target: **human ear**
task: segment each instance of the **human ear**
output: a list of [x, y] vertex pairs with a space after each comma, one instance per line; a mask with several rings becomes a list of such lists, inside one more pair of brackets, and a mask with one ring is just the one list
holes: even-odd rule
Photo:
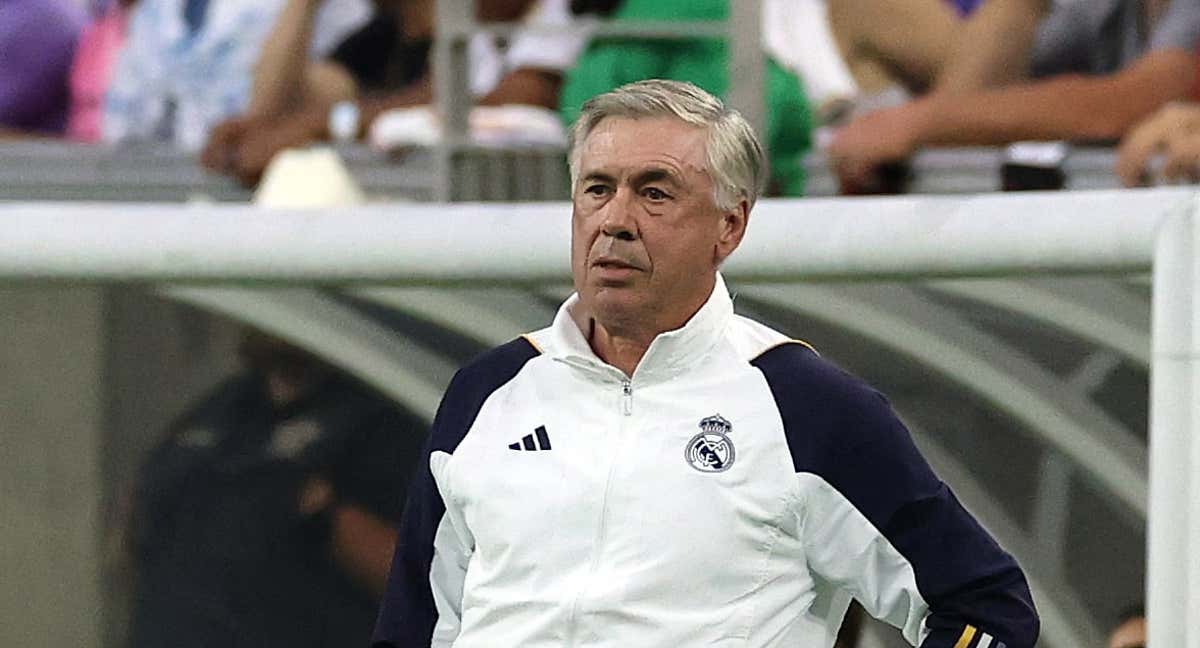
[[724, 212], [720, 215], [719, 232], [715, 247], [715, 260], [718, 265], [724, 261], [740, 244], [745, 234], [748, 224], [750, 209], [749, 201], [742, 199], [732, 210]]

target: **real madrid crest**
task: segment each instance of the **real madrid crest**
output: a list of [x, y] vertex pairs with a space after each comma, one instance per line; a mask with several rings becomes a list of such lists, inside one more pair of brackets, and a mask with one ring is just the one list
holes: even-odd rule
[[701, 431], [690, 440], [685, 449], [685, 458], [692, 467], [702, 472], [723, 472], [731, 467], [735, 459], [735, 449], [732, 441], [728, 436], [732, 429], [731, 422], [717, 414], [703, 419], [698, 423]]

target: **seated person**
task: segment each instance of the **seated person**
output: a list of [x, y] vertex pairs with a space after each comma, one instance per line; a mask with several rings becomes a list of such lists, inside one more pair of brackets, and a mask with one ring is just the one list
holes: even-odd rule
[[[1191, 0], [987, 0], [962, 25], [950, 46], [940, 47], [945, 56], [924, 61], [935, 87], [929, 94], [899, 106], [860, 116], [838, 131], [827, 151], [846, 191], [858, 191], [873, 185], [875, 170], [886, 163], [899, 161], [924, 145], [986, 145], [1033, 139], [1103, 141], [1118, 139], [1133, 125], [1169, 101], [1186, 97], [1192, 88], [1197, 62], [1195, 53], [1200, 40], [1200, 5]], [[878, 0], [883, 3], [909, 0]]]
[[[106, 96], [102, 130], [104, 141], [120, 143], [142, 141], [169, 142], [184, 150], [199, 151], [213, 125], [244, 110], [250, 98], [251, 72], [261, 46], [282, 7], [282, 0], [140, 0], [130, 15], [125, 44], [119, 55]], [[367, 0], [330, 0], [320, 13], [313, 50], [318, 56], [326, 52], [336, 41], [365, 22], [370, 12]]]
[[82, 30], [70, 70], [70, 104], [65, 136], [69, 139], [81, 142], [94, 143], [100, 140], [105, 96], [111, 83], [116, 60], [126, 38], [128, 17], [136, 0], [97, 0], [92, 7], [93, 17]]
[[1200, 103], [1170, 103], [1132, 129], [1123, 139], [1118, 150], [1116, 170], [1124, 185], [1131, 187], [1151, 184], [1183, 182], [1192, 183], [1200, 182]]
[[77, 4], [68, 0], [6, 0], [0, 3], [0, 137], [49, 136], [61, 134], [65, 126], [68, 101], [68, 73], [84, 17]]
[[[284, 149], [330, 139], [330, 111], [336, 103], [352, 103], [357, 115], [353, 136], [363, 137], [378, 116], [389, 110], [432, 103], [433, 81], [428, 69], [433, 28], [434, 0], [386, 0], [368, 26], [342, 44], [330, 58], [316, 63], [305, 62], [292, 54], [307, 39], [308, 17], [322, 0], [291, 0], [266, 45], [256, 70], [255, 97], [245, 115], [226, 122], [214, 132], [201, 158], [206, 167], [237, 176], [245, 183], [254, 184], [275, 154]], [[503, 53], [492, 38], [480, 34], [470, 41], [471, 76], [470, 87], [480, 105], [523, 104], [555, 108], [563, 70], [571, 65], [584, 43], [581, 37], [567, 32], [557, 35], [533, 30], [518, 34]], [[522, 18], [530, 24], [568, 25], [569, 16], [567, 0], [479, 0], [476, 19], [486, 22], [510, 22]]]
[[173, 425], [142, 467], [132, 501], [128, 552], [135, 578], [130, 648], [332, 648], [367, 644], [388, 571], [407, 482], [423, 440], [424, 423], [366, 386], [300, 350], [255, 332], [243, 339], [242, 352], [248, 370], [225, 381]]
[[[606, 38], [593, 41], [568, 75], [562, 93], [560, 111], [564, 123], [574, 123], [583, 103], [592, 97], [631, 82], [653, 78], [687, 81], [717, 95], [723, 94], [729, 87], [728, 49], [724, 41], [715, 39], [675, 40], [658, 40], [634, 38]], [[767, 125], [764, 141], [769, 150], [772, 192], [785, 195], [801, 195], [804, 187], [802, 156], [811, 143], [812, 116], [805, 91], [798, 74], [769, 56], [765, 78]], [[730, 0], [625, 0], [610, 14], [613, 20], [724, 20], [728, 17]]]

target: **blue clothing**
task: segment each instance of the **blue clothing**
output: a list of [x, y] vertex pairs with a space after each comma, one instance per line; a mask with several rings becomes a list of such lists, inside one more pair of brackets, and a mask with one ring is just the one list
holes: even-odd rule
[[[110, 142], [150, 141], [169, 142], [186, 151], [200, 150], [213, 126], [245, 111], [251, 98], [252, 74], [263, 45], [283, 5], [280, 0], [140, 0], [130, 18], [126, 44], [118, 60], [105, 103], [103, 139]], [[313, 51], [323, 53], [369, 18], [369, 10], [364, 0], [331, 0], [324, 4], [315, 28]]]

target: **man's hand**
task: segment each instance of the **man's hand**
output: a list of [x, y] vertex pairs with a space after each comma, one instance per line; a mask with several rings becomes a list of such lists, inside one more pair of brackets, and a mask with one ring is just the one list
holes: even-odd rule
[[874, 112], [854, 120], [837, 133], [827, 150], [830, 162], [839, 178], [844, 193], [857, 193], [874, 184], [876, 170], [882, 165], [903, 160], [911, 155], [920, 143], [920, 121], [923, 108], [914, 101], [904, 105]]
[[267, 120], [259, 118], [237, 118], [219, 125], [213, 132], [202, 156], [202, 162], [208, 168], [233, 176], [246, 186], [254, 186], [258, 182], [269, 163], [282, 150], [306, 145], [324, 138], [327, 130], [328, 110], [323, 106], [306, 109], [276, 120]]
[[223, 121], [217, 125], [210, 133], [205, 147], [201, 154], [201, 164], [208, 169], [221, 173], [232, 173], [236, 165], [236, 156], [237, 150], [246, 134], [252, 126], [254, 119], [244, 116], [240, 116]]
[[[1171, 103], [1135, 127], [1124, 138], [1119, 146], [1116, 171], [1125, 186], [1139, 186], [1147, 184], [1153, 179], [1195, 181], [1200, 180], [1200, 104]], [[1158, 155], [1164, 156], [1164, 163], [1156, 178], [1151, 179], [1149, 166], [1153, 158]]]

